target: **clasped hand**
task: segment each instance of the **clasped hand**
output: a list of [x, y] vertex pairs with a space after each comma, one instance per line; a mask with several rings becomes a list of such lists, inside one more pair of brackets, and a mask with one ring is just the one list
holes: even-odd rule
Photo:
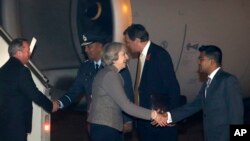
[[55, 112], [59, 110], [60, 105], [58, 101], [56, 100], [52, 102], [53, 105], [52, 112]]
[[157, 110], [153, 110], [151, 114], [152, 120], [151, 124], [155, 126], [159, 126], [163, 127], [168, 125], [167, 120], [168, 120], [168, 116], [167, 112], [162, 112], [159, 110], [155, 111]]

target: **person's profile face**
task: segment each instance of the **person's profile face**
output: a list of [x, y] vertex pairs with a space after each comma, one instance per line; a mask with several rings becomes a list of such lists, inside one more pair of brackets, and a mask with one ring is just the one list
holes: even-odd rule
[[201, 52], [198, 59], [199, 71], [199, 72], [204, 73], [208, 73], [210, 69], [211, 65], [211, 61], [212, 59], [207, 57], [204, 52]]
[[20, 52], [20, 60], [21, 60], [23, 64], [27, 64], [30, 58], [30, 48], [28, 42], [23, 42], [22, 46], [22, 50]]
[[125, 48], [121, 48], [123, 49], [119, 51], [118, 54], [118, 58], [115, 62], [114, 60], [114, 64], [117, 68], [121, 70], [122, 69], [126, 67], [127, 63], [129, 58], [127, 52]]
[[136, 40], [134, 41], [129, 38], [128, 34], [125, 34], [125, 42], [126, 46], [130, 49], [129, 50], [135, 53], [139, 51], [137, 51]]

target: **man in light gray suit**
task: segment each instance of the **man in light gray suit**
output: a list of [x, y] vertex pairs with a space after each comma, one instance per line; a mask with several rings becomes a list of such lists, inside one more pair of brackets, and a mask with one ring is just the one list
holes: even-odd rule
[[242, 95], [239, 83], [236, 77], [226, 72], [221, 69], [222, 57], [222, 52], [217, 46], [209, 45], [207, 46], [203, 46], [199, 48], [200, 53], [199, 60], [199, 72], [208, 74], [208, 81], [202, 85], [199, 93], [194, 101], [182, 107], [172, 110], [168, 114], [168, 122], [177, 122], [199, 111], [199, 110], [203, 110], [203, 117], [204, 139], [206, 141], [229, 141], [229, 126], [232, 124], [243, 124], [243, 108]]

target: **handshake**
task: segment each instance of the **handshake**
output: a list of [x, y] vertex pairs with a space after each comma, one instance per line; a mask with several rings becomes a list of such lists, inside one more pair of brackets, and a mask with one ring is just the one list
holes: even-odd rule
[[168, 123], [168, 116], [167, 112], [163, 112], [158, 109], [159, 110], [152, 110], [151, 115], [152, 122], [151, 123], [152, 125], [157, 127], [158, 126], [162, 127], [169, 126], [171, 125]]
[[60, 104], [58, 100], [54, 100], [52, 103], [53, 105], [52, 112], [55, 112], [59, 110], [60, 106]]

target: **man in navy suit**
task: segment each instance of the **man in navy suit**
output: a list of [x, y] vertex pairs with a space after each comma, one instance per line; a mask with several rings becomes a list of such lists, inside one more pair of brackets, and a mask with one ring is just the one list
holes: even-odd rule
[[[84, 62], [83, 62], [78, 71], [77, 77], [76, 78], [73, 84], [68, 92], [62, 97], [58, 100], [61, 109], [67, 107], [73, 103], [77, 101], [77, 99], [81, 94], [85, 94], [87, 98], [87, 102], [88, 108], [91, 101], [92, 87], [93, 80], [96, 75], [98, 70], [103, 68], [103, 65], [101, 59], [101, 55], [103, 48], [104, 44], [108, 41], [108, 37], [106, 34], [100, 33], [88, 33], [82, 36], [83, 42], [81, 45], [83, 48], [88, 58], [89, 59]], [[132, 102], [134, 97], [131, 76], [128, 67], [126, 67], [126, 68], [120, 71], [120, 73], [124, 81], [124, 88], [127, 96]], [[133, 118], [125, 113], [124, 112], [124, 117], [123, 115], [124, 121], [124, 132], [127, 132], [132, 130], [132, 124]]]
[[28, 63], [30, 56], [30, 49], [29, 44], [27, 40], [22, 38], [17, 38], [12, 41], [9, 46], [8, 50], [10, 57], [8, 61], [1, 67], [0, 72], [0, 141], [27, 141], [27, 134], [31, 132], [32, 124], [32, 101], [33, 101], [44, 109], [48, 112], [51, 112], [58, 108], [55, 103], [54, 106], [51, 101], [43, 94], [39, 91], [34, 82], [32, 78], [30, 70], [24, 65]]
[[168, 113], [168, 122], [177, 122], [203, 109], [203, 118], [204, 140], [207, 141], [229, 141], [229, 125], [234, 124], [243, 124], [243, 108], [242, 95], [239, 82], [236, 77], [222, 70], [221, 66], [222, 62], [222, 51], [216, 46], [210, 45], [199, 47], [200, 54], [199, 59], [199, 71], [208, 75], [208, 80], [202, 86], [197, 96], [194, 101], [179, 108], [172, 110]]
[[[135, 102], [141, 106], [147, 108], [152, 108], [159, 109], [164, 111], [172, 109], [178, 107], [180, 102], [180, 88], [174, 70], [172, 60], [169, 54], [166, 50], [159, 46], [149, 40], [149, 35], [147, 31], [143, 25], [137, 24], [133, 24], [124, 31], [125, 41], [127, 45], [132, 52], [141, 54], [138, 60], [137, 74], [135, 84]], [[161, 128], [152, 126], [149, 121], [138, 119], [137, 123], [137, 127], [140, 141], [177, 141], [177, 130], [175, 126]]]

